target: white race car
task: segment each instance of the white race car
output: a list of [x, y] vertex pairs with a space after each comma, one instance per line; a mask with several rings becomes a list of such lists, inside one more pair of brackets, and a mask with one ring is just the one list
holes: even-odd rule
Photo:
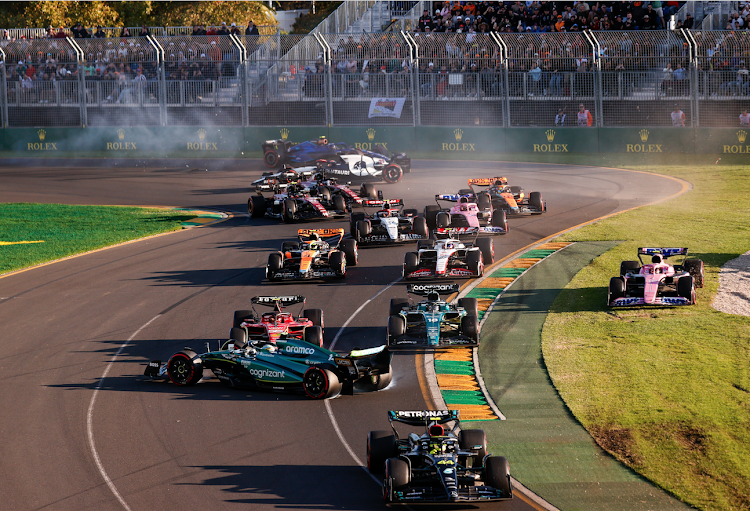
[[[494, 244], [492, 238], [478, 238], [479, 228], [440, 228], [435, 231], [438, 240], [418, 240], [417, 252], [406, 252], [402, 274], [405, 279], [431, 277], [478, 277], [483, 275], [485, 266], [494, 263]], [[474, 235], [473, 242], [463, 242], [458, 238], [463, 235]]]

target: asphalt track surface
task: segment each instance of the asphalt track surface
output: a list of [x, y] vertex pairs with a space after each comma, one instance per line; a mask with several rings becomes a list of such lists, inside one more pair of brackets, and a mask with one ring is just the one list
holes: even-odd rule
[[[249, 220], [245, 214], [250, 182], [264, 170], [260, 161], [5, 161], [0, 168], [0, 202], [39, 202], [77, 204], [155, 205], [210, 208], [238, 214], [228, 221], [119, 246], [0, 278], [0, 379], [0, 449], [4, 471], [0, 483], [3, 510], [48, 510], [245, 509], [383, 509], [379, 484], [354, 460], [364, 461], [367, 431], [387, 428], [387, 409], [423, 409], [432, 405], [420, 383], [414, 352], [394, 355], [394, 382], [382, 392], [341, 397], [324, 403], [293, 395], [227, 389], [212, 377], [189, 389], [141, 377], [147, 359], [166, 358], [186, 345], [200, 350], [206, 342], [228, 336], [234, 310], [247, 308], [251, 296], [266, 294], [304, 294], [309, 308], [324, 308], [326, 346], [336, 339], [336, 350], [379, 345], [384, 341], [389, 298], [405, 296], [404, 283], [398, 281], [405, 246], [361, 249], [358, 267], [351, 268], [345, 281], [272, 284], [263, 281], [267, 254], [295, 236], [297, 228], [271, 219]], [[548, 214], [510, 220], [510, 234], [495, 238], [496, 260], [546, 236], [586, 221], [673, 195], [682, 188], [682, 183], [654, 175], [588, 167], [506, 163], [414, 161], [414, 171], [396, 185], [378, 185], [389, 198], [404, 198], [407, 207], [423, 208], [435, 194], [464, 188], [468, 177], [504, 176], [528, 190], [540, 190], [548, 204]], [[510, 502], [481, 505], [483, 509], [535, 509], [519, 497]], [[347, 226], [345, 222], [326, 222], [321, 227]]]

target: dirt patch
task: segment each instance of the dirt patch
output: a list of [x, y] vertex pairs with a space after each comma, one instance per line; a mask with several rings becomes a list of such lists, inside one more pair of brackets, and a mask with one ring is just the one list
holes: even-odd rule
[[631, 466], [640, 464], [642, 460], [640, 456], [634, 451], [635, 443], [630, 429], [599, 426], [594, 426], [591, 431], [592, 436], [599, 446], [616, 457], [618, 459]]
[[708, 439], [706, 435], [698, 429], [689, 427], [683, 427], [677, 431], [677, 441], [684, 447], [691, 451], [696, 452], [701, 454], [705, 454], [708, 441]]

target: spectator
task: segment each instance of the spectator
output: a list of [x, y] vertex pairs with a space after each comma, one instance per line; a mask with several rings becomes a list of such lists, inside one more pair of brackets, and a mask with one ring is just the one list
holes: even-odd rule
[[740, 126], [746, 127], [750, 127], [750, 115], [746, 107], [742, 112], [739, 117]]
[[672, 90], [673, 84], [673, 71], [671, 63], [667, 63], [665, 68], [663, 68], [662, 72], [662, 76], [661, 91], [660, 95], [666, 96], [667, 92]]
[[736, 73], [736, 81], [730, 84], [730, 90], [734, 96], [742, 94], [747, 92], [750, 77], [749, 72], [744, 61], [742, 61], [739, 68]]
[[214, 36], [218, 35], [218, 30], [216, 26], [212, 23], [209, 28], [206, 32], [206, 35], [210, 36]]
[[580, 127], [591, 127], [593, 124], [593, 119], [592, 115], [589, 110], [585, 108], [585, 106], [582, 102], [579, 106], [579, 110], [577, 114], [577, 125]]
[[106, 34], [103, 30], [101, 26], [97, 26], [97, 30], [94, 35], [93, 37], [96, 38], [106, 38]]
[[254, 24], [252, 20], [248, 20], [248, 24], [246, 29], [245, 31], [245, 35], [250, 36], [260, 36], [259, 31], [257, 27]]
[[685, 115], [679, 108], [678, 104], [675, 104], [673, 110], [671, 114], [672, 123], [673, 127], [685, 127]]
[[541, 83], [542, 71], [535, 61], [532, 65], [532, 69], [528, 73], [530, 78], [529, 83], [529, 96], [540, 95], [540, 87]]
[[222, 22], [220, 27], [216, 33], [220, 36], [226, 36], [230, 34], [230, 32], [227, 26], [226, 22]]
[[63, 39], [67, 37], [64, 27], [59, 27], [58, 31], [55, 35], [54, 38], [59, 39]]
[[686, 18], [683, 22], [682, 27], [685, 29], [692, 29], [694, 24], [694, 20], [691, 14], [692, 13], [686, 13]]
[[230, 34], [233, 35], [237, 36], [241, 35], [241, 33], [235, 22], [232, 22], [231, 25], [230, 30]]
[[369, 64], [365, 64], [363, 70], [359, 83], [360, 89], [360, 96], [368, 94], [369, 86]]
[[148, 28], [145, 24], [143, 24], [141, 29], [138, 35], [140, 36], [138, 37], [146, 37], [151, 35], [150, 31]]
[[557, 114], [555, 117], [555, 126], [557, 126], [564, 127], [566, 118], [566, 114], [563, 108], [559, 109]]
[[123, 27], [121, 31], [120, 36], [122, 38], [127, 38], [132, 37], [127, 27]]

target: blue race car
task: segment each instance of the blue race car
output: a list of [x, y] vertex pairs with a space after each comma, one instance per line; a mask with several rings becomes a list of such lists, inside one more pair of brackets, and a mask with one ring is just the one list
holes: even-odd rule
[[476, 298], [459, 298], [457, 305], [452, 305], [440, 299], [440, 293], [448, 294], [459, 291], [459, 284], [443, 284], [427, 285], [414, 284], [407, 286], [407, 293], [423, 296], [427, 299], [414, 304], [409, 299], [391, 298], [387, 338], [387, 344], [390, 349], [423, 347], [437, 348], [479, 346], [479, 338], [478, 303]]

